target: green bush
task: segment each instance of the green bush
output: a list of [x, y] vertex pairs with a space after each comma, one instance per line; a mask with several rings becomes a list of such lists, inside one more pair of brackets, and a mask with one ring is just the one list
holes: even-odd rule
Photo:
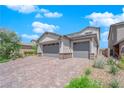
[[0, 57], [0, 63], [4, 63], [9, 61], [11, 59], [4, 57]]
[[35, 54], [34, 51], [27, 51], [25, 52], [24, 53], [25, 56], [30, 56]]
[[110, 84], [110, 87], [113, 88], [119, 88], [119, 82], [117, 80], [113, 79]]
[[121, 57], [120, 61], [118, 65], [119, 68], [124, 70], [124, 57]]
[[119, 70], [118, 67], [116, 65], [111, 65], [110, 68], [110, 74], [111, 72], [114, 76], [118, 71]]
[[85, 71], [85, 75], [87, 76], [91, 74], [91, 69], [89, 68], [88, 67]]
[[110, 65], [114, 65], [116, 62], [112, 59], [114, 58], [110, 58], [107, 60], [107, 64]]
[[95, 61], [93, 66], [96, 68], [98, 68], [103, 69], [105, 65], [105, 64], [104, 60], [100, 59]]
[[78, 78], [76, 78], [71, 80], [69, 84], [64, 87], [66, 88], [101, 88], [102, 87], [100, 82], [95, 80], [93, 80], [86, 76], [82, 76]]
[[124, 55], [123, 57], [121, 57], [120, 61], [123, 65], [124, 63]]
[[22, 54], [18, 54], [17, 57], [18, 58], [23, 58], [23, 55]]
[[19, 52], [20, 47], [19, 42], [20, 44], [20, 38], [15, 32], [5, 28], [0, 28], [0, 40], [1, 38], [0, 43], [0, 57], [7, 59], [11, 58], [11, 56], [12, 56], [17, 52]]
[[123, 70], [124, 70], [124, 64], [120, 63], [119, 62], [118, 67]]
[[12, 60], [16, 60], [18, 58], [23, 58], [23, 55], [19, 53], [15, 53], [15, 54], [11, 56], [11, 57]]

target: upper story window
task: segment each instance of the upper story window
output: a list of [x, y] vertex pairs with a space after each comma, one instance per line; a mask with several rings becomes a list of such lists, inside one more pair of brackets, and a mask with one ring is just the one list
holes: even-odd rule
[[91, 34], [93, 32], [87, 32], [84, 34]]

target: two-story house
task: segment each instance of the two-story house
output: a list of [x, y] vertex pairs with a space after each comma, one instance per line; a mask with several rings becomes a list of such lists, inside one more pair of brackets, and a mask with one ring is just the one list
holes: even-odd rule
[[108, 46], [110, 50], [110, 56], [113, 56], [119, 58], [117, 57], [121, 57], [122, 54], [123, 56], [124, 50], [124, 22], [119, 22], [121, 23], [112, 24], [110, 27], [110, 29], [108, 37]]
[[99, 49], [100, 41], [99, 43], [100, 35], [100, 28], [96, 27], [87, 27], [83, 29], [79, 32], [73, 33], [66, 35], [59, 35], [55, 33], [49, 32], [45, 32], [37, 41], [38, 46], [37, 51], [37, 53], [41, 55], [41, 56], [58, 57], [61, 59], [74, 57], [75, 58], [85, 58], [92, 59], [97, 56]]

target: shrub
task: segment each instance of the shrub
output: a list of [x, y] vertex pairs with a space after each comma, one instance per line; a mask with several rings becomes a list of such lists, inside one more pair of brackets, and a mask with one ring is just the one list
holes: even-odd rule
[[1, 38], [0, 43], [0, 57], [3, 57], [7, 59], [11, 58], [11, 55], [15, 54], [14, 53], [19, 51], [20, 47], [19, 42], [20, 44], [20, 37], [14, 32], [8, 29], [4, 28], [0, 28], [0, 40]]
[[97, 68], [99, 68], [103, 69], [105, 64], [103, 60], [101, 59], [95, 61], [93, 66]]
[[30, 56], [35, 54], [34, 51], [25, 51], [24, 54], [26, 56]]
[[124, 64], [120, 63], [119, 62], [118, 67], [123, 70], [124, 70]]
[[118, 65], [119, 68], [124, 70], [124, 57], [121, 57], [120, 61]]
[[19, 53], [15, 53], [15, 54], [11, 56], [11, 57], [12, 60], [16, 60], [18, 58], [23, 58], [23, 55]]
[[22, 54], [18, 54], [17, 57], [19, 58], [23, 58], [23, 55]]
[[78, 78], [76, 78], [71, 80], [69, 84], [64, 87], [69, 88], [101, 88], [102, 87], [100, 82], [95, 80], [93, 80], [89, 78], [86, 76], [82, 76]]
[[124, 55], [123, 57], [121, 57], [120, 61], [123, 65], [124, 63]]
[[111, 65], [110, 70], [110, 74], [111, 72], [114, 76], [118, 71], [118, 69], [116, 65]]
[[112, 59], [114, 58], [110, 58], [107, 60], [107, 64], [110, 65], [114, 65], [116, 62]]
[[88, 67], [85, 71], [85, 75], [87, 76], [91, 74], [91, 69], [89, 68]]
[[119, 82], [117, 80], [113, 79], [110, 84], [110, 87], [115, 88], [119, 88]]
[[9, 61], [11, 59], [4, 57], [0, 57], [0, 63], [4, 63]]

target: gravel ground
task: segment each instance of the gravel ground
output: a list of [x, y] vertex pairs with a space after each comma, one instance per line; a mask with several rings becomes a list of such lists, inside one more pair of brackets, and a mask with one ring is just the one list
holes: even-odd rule
[[107, 68], [101, 69], [93, 68], [92, 71], [91, 77], [96, 80], [97, 80], [101, 81], [104, 87], [111, 87], [109, 85], [112, 80], [115, 79], [119, 82], [119, 87], [124, 88], [124, 70], [119, 70], [119, 73], [118, 71], [116, 75], [112, 75], [111, 72], [110, 74]]
[[[108, 65], [106, 64], [104, 68], [105, 69], [101, 69], [95, 68], [92, 66], [93, 65], [93, 61], [92, 63], [91, 68], [92, 68], [92, 72], [91, 76], [93, 79], [101, 81], [104, 87], [111, 87], [109, 86], [111, 81], [114, 79], [116, 79], [119, 83], [119, 87], [124, 88], [124, 70], [119, 69], [119, 70], [116, 75], [112, 75], [109, 71], [110, 71], [110, 65]], [[103, 59], [106, 63], [106, 59], [102, 56], [101, 56], [97, 59]]]
[[0, 87], [7, 87], [11, 88], [13, 87], [17, 88], [18, 86], [19, 88], [26, 87], [24, 88], [31, 87], [29, 88], [34, 87], [32, 88], [39, 87], [43, 87], [47, 88], [52, 87], [64, 87], [64, 85], [68, 83], [71, 79], [77, 76], [80, 76], [84, 70], [85, 68], [89, 67], [90, 64], [89, 60], [85, 59], [79, 59], [73, 58], [62, 60], [60, 60], [56, 58], [31, 56], [22, 59], [18, 59], [14, 61], [12, 61], [5, 63], [0, 64]]

